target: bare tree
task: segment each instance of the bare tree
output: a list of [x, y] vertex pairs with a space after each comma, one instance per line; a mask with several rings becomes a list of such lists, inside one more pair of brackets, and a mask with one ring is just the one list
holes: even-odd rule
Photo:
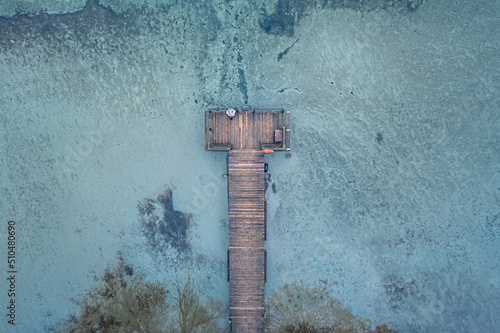
[[92, 290], [81, 300], [73, 300], [80, 308], [79, 316], [72, 316], [67, 320], [55, 327], [51, 328], [51, 332], [77, 333], [81, 332], [98, 333], [118, 332], [123, 333], [161, 333], [165, 332], [180, 333], [219, 333], [226, 330], [220, 326], [220, 317], [225, 314], [225, 310], [221, 302], [210, 298], [202, 301], [189, 275], [184, 285], [176, 285], [177, 295], [171, 298], [167, 298], [169, 293], [165, 285], [157, 283], [146, 283], [142, 276], [133, 275], [133, 270], [120, 259], [119, 265], [112, 270], [106, 270], [100, 280], [99, 285]]
[[177, 292], [177, 296], [173, 298], [177, 301], [178, 320], [177, 327], [174, 327], [175, 332], [186, 333], [194, 333], [199, 331], [204, 332], [220, 332], [221, 330], [217, 322], [225, 312], [220, 301], [216, 301], [211, 299], [204, 303], [200, 299], [193, 286], [190, 276], [188, 275], [187, 281], [183, 287], [179, 285], [176, 286]]
[[142, 277], [132, 275], [132, 270], [121, 261], [115, 269], [106, 271], [101, 279], [101, 284], [85, 296], [82, 300], [74, 301], [80, 308], [80, 313], [79, 317], [73, 316], [58, 328], [52, 328], [53, 332], [75, 333], [80, 332], [100, 333], [115, 332], [146, 332], [156, 333], [165, 332], [166, 322], [165, 317], [168, 307], [166, 303], [167, 291], [165, 286], [158, 284], [144, 282]]
[[397, 331], [390, 330], [386, 325], [381, 326], [377, 326], [375, 330], [371, 330], [371, 325], [368, 320], [359, 318], [352, 313], [351, 310], [345, 307], [336, 299], [330, 296], [324, 286], [309, 287], [295, 283], [290, 285], [286, 285], [279, 290], [273, 291], [267, 303], [267, 316], [266, 320], [267, 332], [272, 333], [396, 333]]

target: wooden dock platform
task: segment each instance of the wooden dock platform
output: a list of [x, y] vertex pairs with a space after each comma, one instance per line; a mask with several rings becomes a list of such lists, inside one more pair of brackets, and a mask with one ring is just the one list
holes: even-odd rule
[[275, 151], [285, 151], [290, 150], [290, 113], [282, 109], [243, 110], [237, 111], [232, 120], [226, 115], [226, 109], [214, 109], [205, 112], [205, 149], [208, 151], [228, 151], [231, 149], [271, 149]]
[[264, 293], [266, 278], [266, 252], [265, 248], [266, 230], [265, 187], [264, 175], [265, 171], [263, 150], [284, 151], [290, 150], [290, 113], [282, 109], [254, 110], [237, 111], [231, 120], [226, 113], [226, 109], [214, 109], [205, 112], [205, 150], [210, 151], [228, 151], [228, 173], [229, 241], [227, 274], [230, 292], [229, 298], [229, 315], [231, 332], [242, 333], [262, 333], [264, 329], [265, 307]]

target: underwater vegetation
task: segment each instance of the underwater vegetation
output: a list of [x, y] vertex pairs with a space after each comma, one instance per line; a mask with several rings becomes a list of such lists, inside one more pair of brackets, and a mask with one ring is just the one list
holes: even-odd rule
[[[307, 15], [310, 8], [349, 9], [362, 12], [366, 12], [381, 9], [393, 9], [397, 12], [412, 12], [417, 10], [422, 4], [424, 0], [372, 0], [368, 1], [350, 0], [322, 0], [314, 1], [292, 0], [277, 0], [273, 13], [267, 13], [264, 9], [259, 22], [260, 28], [267, 34], [290, 37], [295, 36], [295, 27], [302, 17]], [[278, 56], [278, 61], [281, 59]]]
[[321, 286], [310, 287], [301, 285], [294, 283], [272, 292], [266, 306], [267, 312], [266, 324], [268, 333], [396, 333], [399, 331], [391, 330], [385, 325], [378, 326], [372, 330], [370, 320], [360, 318], [354, 315], [350, 309], [342, 305], [340, 301], [330, 296], [325, 287]]
[[145, 198], [138, 204], [138, 208], [140, 215], [139, 219], [141, 232], [145, 235], [149, 248], [154, 252], [162, 252], [169, 248], [175, 249], [178, 254], [187, 254], [191, 250], [188, 236], [192, 220], [192, 215], [174, 209], [173, 202], [172, 190], [167, 189], [155, 198]]
[[80, 300], [71, 300], [78, 305], [80, 311], [77, 316], [71, 315], [68, 319], [49, 330], [55, 333], [75, 333], [79, 332], [102, 333], [112, 332], [177, 333], [199, 333], [203, 332], [212, 333], [227, 331], [219, 323], [219, 318], [227, 312], [221, 302], [212, 299], [202, 300], [190, 277], [183, 283], [177, 285], [173, 296], [164, 284], [145, 282], [142, 276], [134, 275], [131, 267], [120, 261], [115, 268], [106, 270], [102, 277], [98, 281], [98, 285]]
[[[190, 276], [185, 280], [176, 284], [171, 293], [165, 284], [145, 282], [142, 276], [134, 275], [133, 269], [121, 259], [113, 269], [107, 269], [102, 276], [98, 278], [98, 284], [79, 300], [72, 300], [79, 308], [79, 312], [48, 330], [53, 333], [76, 333], [80, 332], [101, 333], [115, 332], [160, 333], [212, 333], [227, 332], [229, 328], [221, 324], [221, 318], [227, 314], [227, 310], [220, 301], [209, 298], [204, 298], [196, 288]], [[374, 330], [369, 320], [356, 317], [350, 309], [342, 305], [340, 301], [330, 296], [324, 286], [311, 287], [293, 283], [272, 292], [266, 305], [266, 332], [271, 333], [399, 333], [383, 325], [376, 326]]]

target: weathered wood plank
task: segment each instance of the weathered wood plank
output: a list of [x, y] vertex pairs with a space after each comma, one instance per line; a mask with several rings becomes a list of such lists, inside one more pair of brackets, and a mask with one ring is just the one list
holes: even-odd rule
[[[262, 332], [263, 328], [264, 304], [264, 290], [265, 284], [264, 273], [265, 269], [264, 250], [264, 194], [264, 155], [258, 150], [234, 149], [229, 151], [228, 165], [229, 221], [229, 257], [230, 311], [229, 315], [233, 332]], [[242, 122], [240, 126], [241, 131], [249, 135], [255, 135], [255, 127], [252, 121], [248, 123], [248, 119], [255, 120], [253, 114], [243, 113]], [[240, 143], [245, 147], [253, 146], [254, 142], [249, 141]]]
[[262, 144], [274, 144], [274, 131], [279, 130], [284, 127], [288, 130], [283, 135], [287, 143], [285, 149], [278, 147], [274, 150], [289, 150], [289, 143], [290, 128], [289, 113], [281, 109], [274, 109], [254, 111], [248, 110], [238, 111], [231, 121], [226, 114], [224, 109], [213, 109], [206, 112], [205, 117], [205, 150], [218, 150], [210, 148], [209, 142], [214, 145], [232, 145], [232, 149], [262, 149]]

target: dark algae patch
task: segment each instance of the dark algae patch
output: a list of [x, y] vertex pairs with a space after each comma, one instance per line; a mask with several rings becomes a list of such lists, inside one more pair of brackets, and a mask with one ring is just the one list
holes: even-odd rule
[[174, 209], [173, 202], [173, 195], [172, 190], [168, 189], [155, 198], [145, 198], [138, 204], [138, 208], [140, 215], [140, 224], [141, 232], [146, 236], [148, 245], [153, 251], [162, 253], [167, 248], [173, 248], [180, 254], [190, 252], [189, 233], [192, 221], [192, 215]]
[[283, 51], [279, 53], [277, 58], [278, 62], [282, 59], [284, 55], [286, 55], [289, 51], [300, 39], [299, 37], [294, 43]]
[[368, 1], [358, 0], [321, 0], [313, 1], [291, 0], [278, 0], [273, 12], [268, 14], [264, 9], [259, 24], [261, 29], [267, 34], [290, 37], [295, 36], [295, 25], [299, 23], [302, 18], [307, 14], [309, 8], [314, 9], [320, 8], [325, 9], [350, 9], [362, 12], [372, 11], [378, 9], [389, 9], [393, 8], [399, 11], [413, 12], [419, 8], [422, 4], [424, 0], [372, 0]]
[[238, 68], [239, 82], [237, 85], [239, 89], [243, 96], [244, 104], [248, 104], [248, 91], [246, 79], [244, 70], [240, 68]]
[[300, 20], [304, 14], [306, 8], [309, 2], [298, 0], [278, 0], [273, 13], [268, 14], [264, 13], [263, 17], [260, 22], [260, 26], [263, 31], [269, 34], [290, 37], [294, 36], [296, 20]]

